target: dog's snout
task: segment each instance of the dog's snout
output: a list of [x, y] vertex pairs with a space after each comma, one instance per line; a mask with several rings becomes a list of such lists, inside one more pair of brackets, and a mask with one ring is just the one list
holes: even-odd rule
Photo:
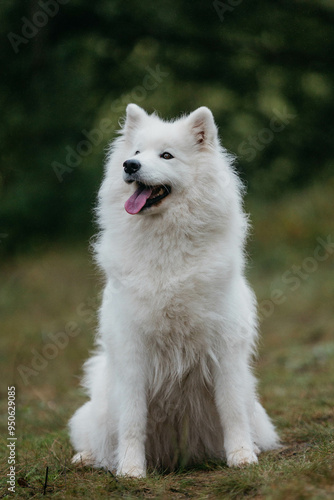
[[132, 174], [138, 171], [141, 167], [141, 165], [139, 161], [135, 159], [129, 159], [124, 162], [123, 165], [125, 173], [130, 174]]

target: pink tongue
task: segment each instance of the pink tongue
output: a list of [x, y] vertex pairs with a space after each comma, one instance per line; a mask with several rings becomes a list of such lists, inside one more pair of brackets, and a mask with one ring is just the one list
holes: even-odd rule
[[144, 206], [147, 200], [151, 195], [152, 191], [152, 189], [148, 188], [143, 187], [145, 186], [140, 186], [130, 198], [126, 201], [124, 206], [126, 211], [130, 214], [137, 214]]

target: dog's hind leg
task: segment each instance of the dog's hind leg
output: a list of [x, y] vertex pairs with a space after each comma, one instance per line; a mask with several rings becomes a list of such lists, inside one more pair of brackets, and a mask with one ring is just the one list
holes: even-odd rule
[[107, 410], [107, 404], [104, 408], [93, 403], [93, 401], [89, 401], [79, 408], [69, 422], [70, 436], [73, 446], [77, 452], [72, 459], [72, 463], [81, 466], [85, 466], [90, 465], [96, 467], [101, 467], [111, 470], [115, 468], [115, 451], [116, 445], [111, 427], [111, 417]]
[[280, 446], [279, 442], [279, 438], [271, 421], [269, 417], [264, 409], [260, 403], [256, 400], [255, 405], [252, 426], [253, 436], [255, 443], [260, 450], [261, 451], [265, 451], [277, 448]]
[[115, 451], [116, 447], [115, 438], [115, 432], [114, 409], [110, 409], [109, 393], [110, 379], [106, 358], [102, 353], [90, 359], [86, 366], [86, 372], [85, 383], [90, 395], [90, 400], [77, 410], [69, 422], [70, 434], [71, 441], [77, 453], [73, 458], [73, 463], [80, 465], [92, 465], [96, 467], [102, 467], [112, 470], [115, 466]]
[[72, 459], [72, 463], [78, 465], [78, 466], [93, 465], [94, 461], [91, 451], [90, 438], [91, 416], [91, 400], [77, 410], [69, 422], [70, 434], [71, 441], [74, 447], [78, 452]]

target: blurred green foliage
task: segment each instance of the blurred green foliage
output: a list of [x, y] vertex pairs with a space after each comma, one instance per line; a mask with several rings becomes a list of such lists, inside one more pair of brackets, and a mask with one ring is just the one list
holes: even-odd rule
[[334, 131], [333, 117], [334, 113], [333, 87], [334, 79], [334, 3], [330, 0], [227, 1], [165, 0], [155, 3], [145, 0], [94, 0], [2, 0], [0, 8], [0, 19], [2, 28], [0, 98], [2, 117], [0, 127], [1, 156], [0, 175], [0, 251], [24, 250], [47, 240], [89, 237], [92, 232], [92, 209], [102, 174], [105, 148], [116, 131], [127, 102], [135, 102], [149, 111], [158, 110], [163, 117], [171, 117], [203, 105], [210, 106], [215, 116], [225, 148], [238, 155], [238, 167], [250, 193], [258, 197], [280, 196], [283, 191], [298, 188], [315, 180], [325, 182], [333, 175]]

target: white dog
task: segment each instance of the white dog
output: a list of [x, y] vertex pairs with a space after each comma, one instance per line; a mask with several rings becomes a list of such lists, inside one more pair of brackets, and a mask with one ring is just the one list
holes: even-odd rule
[[99, 197], [98, 211], [101, 233], [96, 246], [97, 259], [107, 278], [101, 310], [97, 352], [86, 364], [85, 384], [91, 399], [75, 413], [70, 422], [71, 441], [77, 452], [72, 462], [117, 470], [118, 475], [145, 477], [147, 465], [169, 469], [179, 464], [192, 463], [207, 459], [226, 459], [229, 467], [256, 463], [259, 451], [277, 448], [278, 438], [270, 419], [256, 397], [256, 382], [250, 367], [257, 336], [256, 300], [244, 277], [244, 245], [248, 223], [242, 208], [242, 186], [231, 164], [231, 159], [220, 145], [212, 113], [204, 106], [189, 115], [171, 122], [162, 121], [156, 114], [150, 115], [136, 105], [130, 103], [120, 137], [113, 143]]

